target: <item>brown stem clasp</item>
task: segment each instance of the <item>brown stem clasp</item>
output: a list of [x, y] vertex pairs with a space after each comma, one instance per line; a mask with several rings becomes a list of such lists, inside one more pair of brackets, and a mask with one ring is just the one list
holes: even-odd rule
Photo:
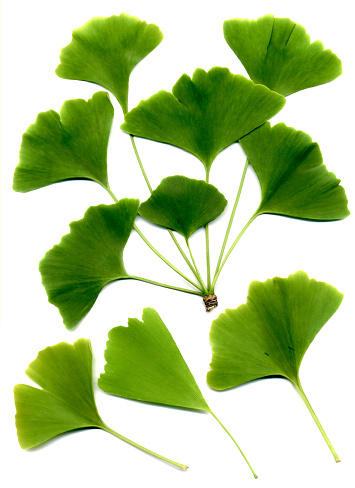
[[210, 312], [211, 311], [218, 306], [217, 296], [214, 294], [210, 294], [212, 295], [204, 296], [203, 300], [205, 304], [206, 312]]

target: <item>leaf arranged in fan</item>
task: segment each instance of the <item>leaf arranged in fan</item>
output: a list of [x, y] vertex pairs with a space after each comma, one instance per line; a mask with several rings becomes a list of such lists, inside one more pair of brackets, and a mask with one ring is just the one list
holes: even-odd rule
[[285, 96], [304, 89], [330, 82], [342, 74], [342, 65], [340, 59], [328, 49], [324, 49], [322, 42], [318, 41], [310, 43], [310, 37], [302, 26], [286, 18], [276, 18], [272, 15], [267, 15], [256, 20], [240, 19], [232, 19], [224, 22], [224, 34], [225, 40], [243, 64], [251, 79], [256, 83], [260, 83]]
[[104, 391], [111, 394], [139, 401], [175, 407], [209, 412], [220, 424], [231, 438], [245, 459], [255, 478], [257, 477], [235, 440], [210, 409], [205, 400], [178, 348], [172, 336], [156, 311], [151, 308], [144, 308], [142, 317], [142, 321], [135, 319], [128, 319], [128, 327], [119, 326], [110, 330], [105, 352], [105, 372], [101, 374], [98, 380], [98, 386]]
[[20, 152], [20, 159], [14, 174], [13, 190], [20, 192], [28, 192], [60, 181], [72, 179], [87, 179], [95, 181], [107, 189], [109, 188], [107, 173], [107, 148], [114, 112], [112, 105], [106, 92], [97, 92], [87, 102], [81, 99], [71, 100], [66, 101], [62, 106], [59, 114], [52, 110], [41, 113], [37, 116], [36, 122], [29, 127], [23, 136]]
[[147, 23], [129, 15], [122, 13], [118, 16], [113, 16], [105, 18], [99, 17], [91, 19], [83, 26], [74, 30], [72, 34], [72, 40], [70, 44], [62, 49], [60, 56], [60, 63], [55, 72], [61, 78], [86, 81], [98, 84], [112, 92], [120, 103], [124, 113], [128, 111], [128, 99], [129, 77], [134, 67], [160, 44], [164, 36], [156, 25]]
[[40, 444], [60, 434], [77, 429], [88, 428], [101, 428], [105, 426], [98, 413], [93, 394], [92, 371], [92, 357], [90, 341], [84, 339], [80, 339], [72, 345], [65, 343], [60, 343], [40, 351], [37, 357], [29, 366], [26, 372], [27, 376], [43, 389], [21, 384], [15, 386], [14, 392], [17, 412], [16, 417], [16, 424], [19, 442], [22, 448], [27, 449]]
[[86, 212], [83, 219], [70, 223], [70, 233], [62, 237], [60, 243], [47, 252], [41, 261], [39, 267], [42, 277], [42, 282], [46, 290], [49, 301], [57, 307], [63, 318], [64, 323], [68, 329], [74, 328], [90, 310], [103, 287], [110, 282], [129, 277], [123, 263], [123, 251], [131, 232], [139, 205], [139, 200], [125, 198], [112, 205], [101, 205], [89, 208]]
[[191, 179], [184, 176], [172, 176], [163, 179], [159, 185], [152, 193], [148, 200], [141, 204], [139, 210], [139, 214], [147, 220], [155, 224], [177, 231], [187, 239], [197, 230], [218, 217], [223, 211], [227, 205], [227, 201], [221, 193], [212, 185], [200, 180]]
[[105, 353], [106, 364], [105, 371], [98, 380], [99, 387], [105, 392], [124, 397], [141, 401], [191, 409], [210, 411], [190, 371], [170, 333], [156, 311], [151, 308], [145, 308], [143, 312], [142, 321], [135, 319], [128, 319], [128, 327], [119, 326], [112, 329], [109, 333], [109, 339]]
[[22, 384], [15, 385], [14, 393], [16, 408], [16, 425], [19, 443], [23, 449], [29, 449], [45, 442], [60, 434], [81, 429], [92, 428], [101, 429], [146, 452], [185, 470], [187, 466], [175, 462], [143, 447], [114, 431], [103, 422], [97, 410], [94, 397], [92, 375], [92, 354], [90, 341], [86, 339], [79, 339], [72, 345], [63, 342], [46, 348], [38, 353], [37, 358], [31, 363], [26, 371], [27, 376], [41, 387], [41, 389]]
[[280, 374], [294, 383], [298, 383], [298, 372], [303, 356], [318, 332], [336, 311], [344, 296], [329, 284], [311, 279], [301, 270], [285, 279], [276, 277], [263, 283], [254, 280], [250, 285], [247, 302], [236, 309], [228, 309], [213, 322], [210, 335], [213, 351], [211, 370], [208, 374], [208, 384], [214, 389], [224, 389], [233, 387], [255, 379]]
[[160, 91], [148, 99], [141, 102], [125, 116], [125, 121], [120, 128], [126, 132], [133, 135], [177, 146], [193, 154], [200, 159], [208, 172], [215, 158], [221, 151], [247, 134], [280, 111], [285, 103], [285, 98], [263, 86], [255, 84], [241, 75], [234, 75], [227, 68], [215, 67], [207, 72], [201, 69], [196, 69], [192, 78], [185, 74], [180, 78], [174, 86], [171, 93], [164, 91]]
[[334, 174], [328, 171], [323, 163], [322, 155], [317, 143], [313, 143], [311, 137], [302, 131], [298, 131], [281, 123], [271, 127], [270, 123], [266, 123], [241, 140], [240, 143], [256, 173], [260, 181], [262, 192], [262, 199], [258, 210], [258, 214], [268, 213], [279, 214], [302, 219], [308, 219], [324, 221], [342, 219], [348, 216], [347, 198], [344, 189], [339, 185], [340, 181], [336, 178]]
[[251, 283], [246, 304], [241, 305], [235, 309], [228, 309], [212, 323], [210, 335], [213, 353], [211, 368], [207, 376], [208, 383], [213, 389], [222, 390], [234, 387], [256, 379], [275, 375], [282, 376], [291, 381], [300, 394], [333, 454], [336, 461], [340, 460], [319, 422], [304, 393], [299, 377], [299, 370], [303, 357], [316, 335], [337, 310], [344, 297], [337, 289], [326, 283], [311, 279], [301, 270], [285, 279], [276, 277], [263, 283], [256, 281]]

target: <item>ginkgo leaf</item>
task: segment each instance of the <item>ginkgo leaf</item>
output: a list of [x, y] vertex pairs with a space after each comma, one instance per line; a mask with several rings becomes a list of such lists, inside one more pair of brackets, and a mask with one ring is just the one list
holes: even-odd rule
[[241, 75], [234, 75], [227, 68], [215, 67], [207, 72], [201, 69], [195, 69], [192, 79], [185, 73], [174, 86], [171, 93], [164, 91], [160, 91], [148, 99], [141, 102], [125, 116], [125, 121], [120, 128], [130, 134], [177, 146], [195, 155], [204, 165], [208, 173], [215, 158], [221, 151], [247, 134], [280, 111], [285, 103], [285, 98], [263, 86], [255, 84]]
[[256, 478], [257, 477], [235, 440], [211, 410], [207, 404], [194, 378], [180, 352], [173, 338], [157, 312], [151, 308], [144, 308], [142, 317], [142, 321], [135, 319], [128, 319], [128, 327], [119, 326], [112, 329], [109, 333], [109, 339], [106, 345], [105, 356], [106, 361], [105, 372], [101, 374], [98, 380], [98, 386], [104, 391], [111, 394], [139, 401], [208, 412], [216, 419], [228, 434], [236, 445]]
[[128, 327], [119, 326], [109, 331], [109, 339], [105, 353], [106, 364], [105, 371], [98, 380], [98, 385], [103, 391], [116, 395], [141, 401], [199, 410], [210, 411], [188, 367], [170, 333], [156, 311], [151, 308], [145, 308], [143, 312], [142, 321], [135, 319], [128, 319]]
[[266, 15], [256, 20], [240, 19], [232, 19], [224, 22], [224, 36], [228, 44], [241, 61], [252, 80], [256, 83], [260, 83], [285, 96], [304, 89], [330, 82], [342, 74], [342, 65], [340, 59], [329, 49], [325, 50], [321, 41], [310, 42], [310, 37], [302, 26], [286, 18], [276, 18], [272, 15]]
[[240, 143], [256, 173], [261, 184], [262, 194], [261, 203], [257, 212], [259, 215], [265, 213], [279, 214], [302, 219], [323, 220], [333, 220], [342, 219], [348, 216], [347, 199], [344, 189], [339, 185], [340, 181], [334, 174], [328, 171], [323, 163], [322, 155], [317, 143], [313, 143], [311, 137], [302, 131], [298, 131], [281, 123], [271, 127], [270, 123], [266, 123], [242, 139]]
[[[213, 321], [210, 334], [213, 352], [211, 368], [207, 376], [208, 383], [213, 389], [222, 390], [234, 387], [256, 379], [275, 375], [284, 377], [292, 382], [301, 395], [323, 435], [323, 431], [303, 391], [299, 377], [299, 370], [303, 357], [316, 335], [337, 310], [343, 300], [343, 294], [329, 284], [310, 279], [305, 272], [299, 271], [285, 279], [276, 277], [263, 283], [256, 281], [251, 283], [246, 304], [241, 305], [235, 309], [228, 309]], [[339, 460], [327, 437], [324, 436], [336, 460]]]
[[157, 25], [147, 23], [129, 15], [122, 13], [118, 16], [113, 16], [106, 18], [99, 17], [91, 19], [83, 26], [74, 30], [72, 34], [72, 42], [61, 50], [60, 61], [55, 73], [61, 78], [86, 81], [98, 84], [112, 92], [119, 102], [125, 114], [128, 109], [128, 99], [129, 77], [134, 67], [160, 44], [164, 36]]
[[184, 176], [172, 176], [163, 179], [159, 185], [152, 193], [148, 200], [141, 204], [139, 210], [140, 215], [147, 220], [155, 224], [175, 230], [181, 234], [187, 239], [198, 229], [215, 219], [221, 214], [227, 205], [227, 201], [223, 195], [212, 185], [200, 180], [191, 179]]
[[97, 410], [94, 397], [92, 375], [92, 354], [90, 341], [86, 339], [79, 339], [72, 345], [63, 342], [46, 348], [38, 353], [37, 358], [31, 363], [26, 371], [27, 376], [41, 387], [41, 389], [22, 384], [15, 385], [14, 391], [16, 410], [16, 425], [19, 443], [23, 449], [28, 449], [43, 443], [52, 438], [61, 434], [79, 429], [94, 428], [101, 429], [144, 451], [185, 470], [187, 466], [175, 462], [143, 447], [114, 431], [103, 422]]
[[40, 351], [36, 359], [31, 363], [26, 371], [27, 376], [43, 389], [36, 388], [26, 385], [16, 385], [14, 390], [17, 413], [16, 418], [16, 424], [19, 442], [22, 448], [27, 449], [40, 444], [60, 434], [70, 431], [83, 428], [103, 428], [104, 424], [99, 415], [96, 406], [93, 393], [92, 370], [92, 357], [90, 341], [84, 339], [80, 339], [72, 346], [66, 343], [60, 343]]
[[19, 163], [15, 170], [14, 176], [13, 189], [19, 192], [28, 192], [60, 181], [72, 179], [87, 179], [95, 181], [107, 189], [109, 188], [107, 173], [107, 148], [114, 112], [112, 105], [106, 92], [97, 92], [87, 102], [81, 99], [66, 101], [61, 108], [60, 114], [52, 110], [38, 114], [35, 124], [29, 126], [23, 137], [21, 146]]
[[139, 200], [125, 198], [112, 205], [101, 205], [89, 208], [86, 212], [83, 219], [70, 223], [70, 233], [62, 237], [60, 243], [47, 252], [41, 261], [39, 267], [42, 277], [42, 282], [46, 290], [49, 302], [57, 306], [63, 318], [64, 323], [68, 329], [74, 328], [90, 310], [103, 287], [110, 282], [130, 277], [124, 267], [123, 252], [131, 232], [139, 205]]

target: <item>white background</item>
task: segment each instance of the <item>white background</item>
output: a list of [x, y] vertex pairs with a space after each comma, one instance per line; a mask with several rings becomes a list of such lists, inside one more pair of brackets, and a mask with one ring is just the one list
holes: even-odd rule
[[[24, 195], [11, 190], [22, 134], [40, 111], [59, 108], [66, 99], [89, 98], [101, 88], [89, 83], [59, 79], [54, 73], [61, 49], [71, 41], [71, 31], [95, 16], [119, 15], [122, 11], [158, 25], [166, 36], [160, 46], [136, 67], [131, 77], [129, 104], [131, 108], [160, 89], [169, 90], [183, 73], [191, 75], [196, 67], [226, 66], [234, 73], [246, 74], [243, 67], [223, 39], [222, 21], [232, 18], [257, 18], [267, 13], [289, 18], [305, 26], [313, 41], [319, 39], [343, 60], [344, 74], [332, 83], [288, 96], [286, 107], [274, 119], [309, 133], [321, 147], [326, 167], [341, 179], [349, 199], [349, 210], [354, 209], [354, 128], [353, 119], [354, 47], [351, 2], [269, 1], [230, 2], [221, 0], [212, 3], [188, 1], [172, 2], [134, 0], [126, 1], [2, 1], [2, 219], [2, 320], [0, 332], [1, 411], [0, 420], [0, 480], [4, 488], [25, 487], [124, 486], [191, 487], [236, 486], [278, 487], [353, 487], [354, 439], [354, 285], [353, 281], [354, 231], [353, 216], [337, 223], [314, 223], [273, 216], [258, 217], [238, 244], [218, 282], [219, 309], [207, 315], [199, 298], [137, 282], [117, 282], [106, 287], [85, 319], [71, 333], [65, 329], [57, 309], [48, 303], [38, 270], [39, 259], [69, 231], [69, 222], [80, 219], [90, 205], [113, 202], [100, 186], [90, 182], [70, 182], [54, 185]], [[89, 430], [63, 435], [31, 451], [21, 450], [17, 441], [14, 417], [13, 386], [18, 383], [32, 384], [23, 372], [43, 347], [83, 337], [92, 340], [95, 382], [104, 366], [103, 355], [109, 329], [127, 323], [127, 317], [140, 317], [144, 306], [154, 307], [166, 323], [209, 404], [238, 441], [260, 478], [256, 482], [238, 451], [211, 415], [142, 404], [105, 394], [94, 386], [99, 413], [109, 426], [137, 442], [190, 467], [185, 473], [147, 455], [101, 431]], [[343, 462], [337, 465], [294, 387], [282, 379], [261, 380], [229, 391], [217, 392], [210, 390], [205, 381], [212, 354], [208, 337], [211, 321], [227, 308], [234, 308], [245, 302], [250, 281], [292, 274], [302, 268], [309, 276], [336, 286], [345, 296], [341, 307], [317, 337], [304, 358], [300, 374], [306, 394]], [[108, 155], [109, 180], [116, 196], [147, 199], [149, 195], [127, 135], [119, 131], [123, 113], [112, 95], [115, 114]], [[203, 180], [205, 171], [199, 160], [177, 148], [137, 139], [139, 151], [153, 188], [166, 176], [179, 174]], [[233, 145], [215, 159], [209, 180], [230, 200], [225, 214], [210, 227], [212, 263], [214, 269], [245, 159], [238, 145]], [[124, 255], [127, 272], [182, 287], [184, 282], [155, 257], [133, 232]], [[249, 170], [233, 230], [234, 238], [259, 203], [260, 191], [253, 172]], [[137, 222], [150, 240], [179, 267], [186, 269], [165, 231]], [[199, 231], [190, 242], [204, 274], [204, 234]]]

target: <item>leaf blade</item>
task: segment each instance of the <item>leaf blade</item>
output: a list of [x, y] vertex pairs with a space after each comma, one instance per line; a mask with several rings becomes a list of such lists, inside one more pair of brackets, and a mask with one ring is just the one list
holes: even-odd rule
[[177, 231], [187, 239], [201, 227], [214, 220], [221, 214], [227, 205], [227, 201], [221, 193], [212, 185], [208, 184], [202, 180], [196, 180], [182, 176], [172, 176], [163, 179], [156, 189], [152, 193], [148, 200], [141, 204], [138, 213], [145, 219], [155, 224]]
[[333, 81], [342, 74], [342, 65], [340, 59], [333, 53], [329, 49], [325, 50], [323, 45], [320, 41], [310, 42], [310, 38], [303, 27], [287, 18], [276, 18], [272, 15], [267, 15], [256, 20], [240, 19], [231, 19], [224, 22], [224, 34], [225, 40], [244, 66], [252, 80], [256, 83], [260, 83], [281, 94], [287, 96], [298, 91]]
[[97, 92], [87, 102], [81, 99], [71, 100], [66, 101], [62, 106], [59, 114], [52, 110], [40, 113], [34, 124], [30, 125], [24, 134], [22, 140], [19, 163], [14, 172], [13, 190], [20, 192], [29, 192], [57, 182], [73, 179], [86, 179], [94, 181], [100, 184], [105, 188], [109, 188], [107, 172], [107, 147], [113, 119], [113, 108], [106, 92]]
[[120, 104], [125, 114], [128, 109], [128, 96], [129, 76], [135, 66], [159, 45], [163, 38], [163, 34], [155, 24], [148, 24], [135, 17], [122, 13], [118, 16], [114, 15], [106, 18], [100, 17], [93, 18], [81, 27], [74, 30], [71, 43], [62, 49], [60, 56], [60, 63], [55, 71], [60, 78], [88, 81], [102, 86], [112, 92]]
[[271, 213], [303, 219], [318, 220], [338, 220], [347, 217], [350, 213], [347, 206], [347, 199], [344, 189], [339, 185], [340, 181], [326, 169], [318, 144], [314, 143], [309, 135], [280, 123], [272, 127], [270, 123], [266, 123], [241, 140], [240, 143], [257, 175], [262, 189], [262, 198], [259, 208], [259, 214]]
[[143, 311], [142, 321], [135, 319], [129, 319], [128, 327], [116, 327], [110, 331], [105, 354], [105, 372], [100, 375], [98, 382], [99, 387], [105, 392], [124, 397], [145, 402], [161, 404], [176, 407], [199, 410], [210, 411], [190, 371], [170, 333], [156, 311], [146, 307]]
[[204, 165], [208, 172], [217, 155], [224, 149], [260, 125], [281, 110], [285, 103], [285, 99], [277, 94], [260, 85], [256, 85], [240, 75], [234, 75], [226, 68], [215, 67], [207, 72], [201, 69], [195, 69], [192, 79], [187, 75], [182, 75], [172, 89], [172, 93], [161, 91], [146, 100], [141, 102], [125, 116], [125, 121], [120, 128], [124, 131], [133, 135], [177, 146], [195, 155]]
[[124, 265], [123, 252], [132, 229], [140, 201], [126, 198], [113, 205], [101, 205], [89, 208], [82, 219], [70, 224], [70, 233], [62, 237], [61, 242], [46, 253], [38, 266], [42, 276], [42, 282], [46, 290], [49, 302], [58, 307], [66, 327], [70, 329], [76, 326], [89, 311], [94, 304], [102, 288], [109, 282], [129, 277]]

